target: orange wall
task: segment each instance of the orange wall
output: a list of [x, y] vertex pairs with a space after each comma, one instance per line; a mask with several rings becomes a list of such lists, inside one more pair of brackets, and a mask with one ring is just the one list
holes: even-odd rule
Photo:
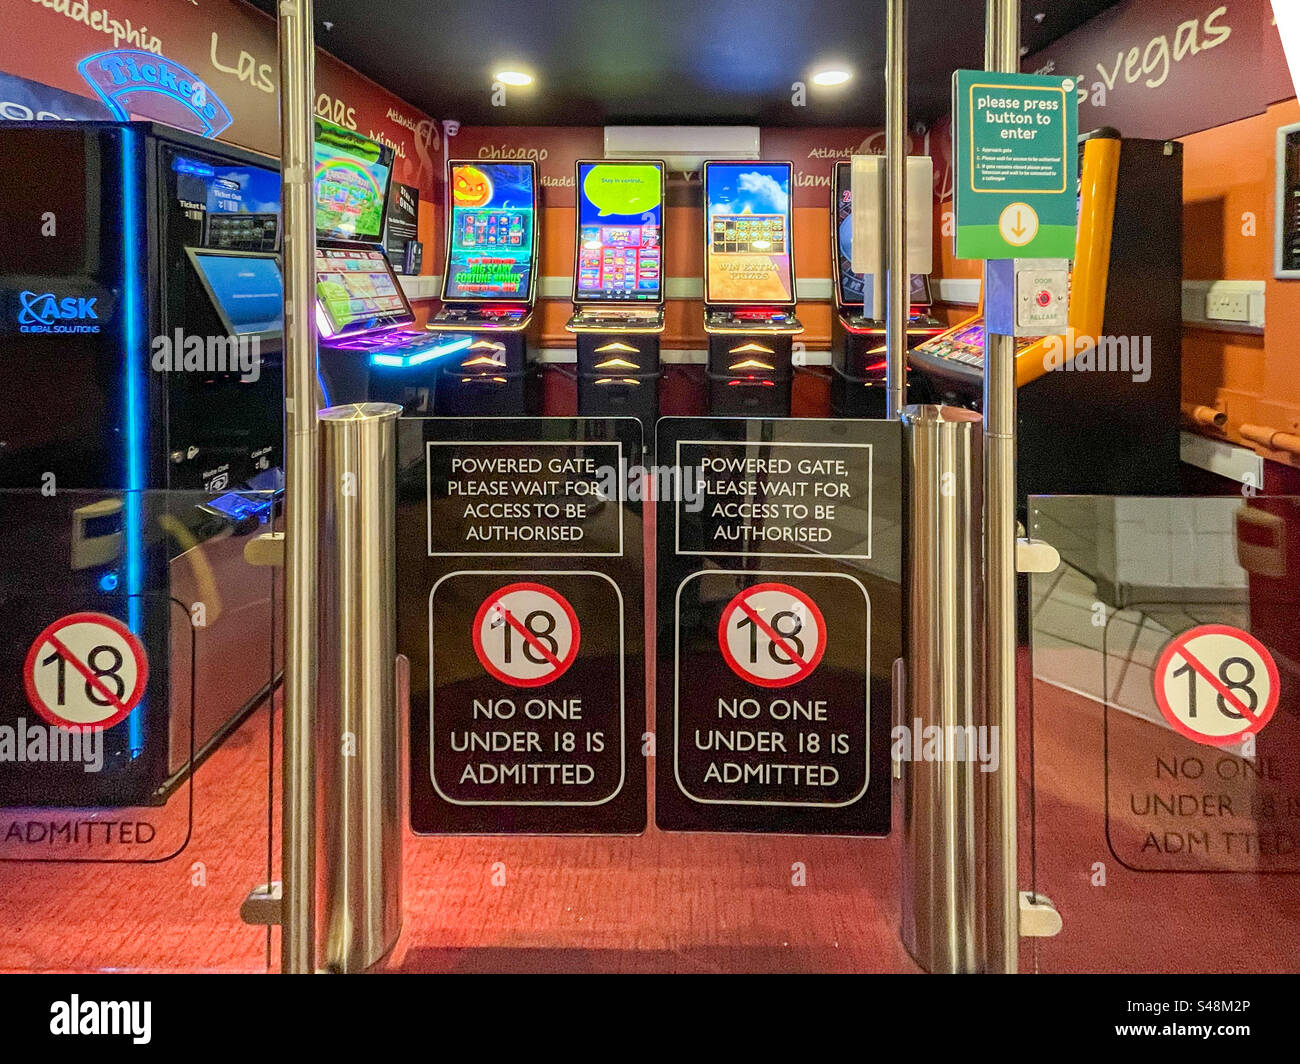
[[1187, 327], [1183, 333], [1183, 401], [1215, 407], [1229, 415], [1225, 436], [1274, 460], [1300, 467], [1300, 458], [1261, 448], [1240, 436], [1241, 424], [1261, 425], [1288, 432], [1300, 432], [1300, 282], [1273, 279], [1275, 137], [1278, 126], [1300, 122], [1300, 105], [1294, 99], [1270, 107], [1266, 113], [1184, 137], [1184, 276], [1194, 280], [1264, 280], [1266, 284], [1266, 326], [1264, 335], [1238, 334]]

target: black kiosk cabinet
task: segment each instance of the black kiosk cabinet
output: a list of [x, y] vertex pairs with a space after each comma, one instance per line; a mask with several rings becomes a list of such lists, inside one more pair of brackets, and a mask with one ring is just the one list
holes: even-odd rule
[[576, 165], [577, 206], [573, 300], [575, 312], [565, 326], [576, 340], [578, 413], [583, 416], [633, 416], [639, 418], [649, 439], [657, 416], [660, 376], [660, 336], [664, 330], [663, 239], [664, 164], [658, 161], [579, 161]]
[[[886, 322], [867, 314], [867, 301], [873, 299], [874, 278], [852, 271], [852, 215], [851, 162], [838, 162], [835, 167], [833, 181], [832, 246], [836, 249], [833, 258], [832, 378], [831, 397], [833, 415], [841, 417], [885, 418], [886, 414]], [[945, 328], [929, 314], [933, 301], [929, 276], [912, 275], [907, 343], [909, 349], [943, 332]]]
[[536, 415], [540, 407], [540, 364], [531, 360], [529, 348], [537, 333], [534, 306], [537, 288], [539, 191], [536, 163], [448, 160], [446, 178], [447, 256], [443, 276], [442, 307], [431, 323], [450, 356], [439, 359], [440, 371], [435, 399], [436, 413], [446, 416]]
[[[275, 629], [270, 575], [242, 559], [249, 538], [273, 525], [283, 466], [282, 278], [278, 256], [280, 177], [274, 160], [152, 123], [0, 122], [0, 389], [7, 398], [0, 413], [0, 666], [9, 680], [0, 693], [0, 725], [103, 728], [103, 763], [99, 772], [57, 761], [10, 763], [0, 773], [0, 806], [117, 807], [160, 803], [272, 688]], [[78, 616], [94, 616], [118, 631], [147, 667], [147, 681], [131, 694], [85, 689], [69, 666], [52, 704], [39, 696], [40, 684], [62, 661], [33, 655], [43, 634]], [[94, 667], [111, 672], [120, 649], [99, 649]], [[213, 612], [202, 631], [186, 612], [198, 601]], [[93, 712], [73, 718], [75, 699]]]
[[392, 267], [382, 241], [390, 191], [394, 149], [319, 118], [315, 120], [314, 181], [316, 240], [316, 282], [321, 398], [324, 405], [372, 400], [397, 402], [413, 413], [428, 413], [435, 386], [437, 360], [463, 346], [415, 325], [415, 314]]
[[[1121, 138], [1116, 130], [1104, 128], [1080, 137], [1079, 223], [1071, 275], [1068, 335], [1016, 339], [1018, 450], [1017, 477], [1021, 504], [1031, 494], [1168, 494], [1180, 491], [1182, 153], [1178, 142]], [[983, 307], [980, 312], [908, 352], [913, 386], [928, 393], [925, 400], [978, 408], [981, 402], [985, 346]]]
[[708, 384], [710, 413], [766, 417], [788, 417], [791, 411], [793, 338], [804, 330], [794, 315], [796, 303], [791, 200], [793, 164], [787, 161], [705, 161], [703, 171], [706, 254], [704, 277], [705, 330], [709, 337]]

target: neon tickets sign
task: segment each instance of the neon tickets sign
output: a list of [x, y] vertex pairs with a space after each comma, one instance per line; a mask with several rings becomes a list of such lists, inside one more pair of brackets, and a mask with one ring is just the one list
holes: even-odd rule
[[134, 50], [114, 50], [88, 56], [77, 65], [80, 74], [117, 119], [125, 121], [135, 118], [153, 119], [210, 138], [217, 136], [233, 122], [232, 116], [223, 103], [198, 76], [174, 61], [152, 53]]

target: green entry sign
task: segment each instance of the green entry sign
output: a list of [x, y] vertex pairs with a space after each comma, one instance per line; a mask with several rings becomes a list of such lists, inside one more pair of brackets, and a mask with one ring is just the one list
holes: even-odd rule
[[956, 257], [973, 259], [1074, 258], [1078, 195], [1077, 103], [1074, 80], [1068, 78], [976, 71], [958, 71], [954, 73], [953, 142], [955, 190]]

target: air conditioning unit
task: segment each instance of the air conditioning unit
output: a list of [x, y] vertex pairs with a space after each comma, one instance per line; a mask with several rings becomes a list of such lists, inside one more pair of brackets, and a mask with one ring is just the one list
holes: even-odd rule
[[760, 157], [760, 127], [744, 126], [609, 126], [604, 129], [604, 154], [607, 159], [631, 158], [663, 160], [669, 172], [688, 173], [699, 172], [706, 159], [756, 159]]

